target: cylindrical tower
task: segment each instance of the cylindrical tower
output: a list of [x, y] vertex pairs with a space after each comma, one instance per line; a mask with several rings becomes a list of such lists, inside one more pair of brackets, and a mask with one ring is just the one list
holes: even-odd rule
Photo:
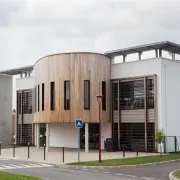
[[90, 123], [98, 123], [98, 105], [96, 95], [103, 92], [104, 97], [102, 101], [102, 122], [110, 122], [110, 100], [110, 58], [102, 54], [92, 53], [64, 53], [62, 54], [57, 54], [44, 57], [37, 61], [34, 66], [34, 85], [36, 90], [35, 97], [35, 102], [34, 123], [42, 123], [59, 122], [63, 123], [73, 122], [77, 119], [81, 119], [85, 122]]

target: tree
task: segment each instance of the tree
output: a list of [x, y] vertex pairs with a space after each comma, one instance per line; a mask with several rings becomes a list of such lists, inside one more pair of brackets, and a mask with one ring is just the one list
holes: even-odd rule
[[165, 139], [165, 134], [163, 130], [164, 129], [160, 129], [156, 131], [155, 140], [159, 145], [160, 147], [160, 157], [162, 154], [162, 144], [164, 143]]
[[13, 112], [16, 112], [15, 108], [14, 110], [13, 108]]

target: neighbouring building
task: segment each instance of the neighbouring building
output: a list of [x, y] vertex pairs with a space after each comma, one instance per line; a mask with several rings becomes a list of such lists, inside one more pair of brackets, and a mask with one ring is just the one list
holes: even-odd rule
[[12, 76], [6, 75], [0, 75], [0, 141], [3, 147], [4, 146], [11, 144], [12, 144], [13, 140], [12, 129]]
[[136, 151], [137, 142], [140, 151], [153, 152], [158, 152], [158, 147], [154, 140], [156, 130], [162, 128], [167, 136], [166, 142], [164, 146], [164, 151], [169, 152], [174, 150], [174, 145], [180, 145], [180, 125], [179, 116], [180, 86], [179, 82], [180, 68], [180, 61], [177, 59], [180, 54], [180, 45], [166, 41], [157, 43], [149, 44], [111, 51], [104, 54], [83, 52], [54, 54], [41, 58], [32, 66], [9, 70], [0, 72], [0, 73], [12, 76], [20, 73], [20, 78], [16, 80], [17, 102], [16, 144], [21, 145], [26, 145], [29, 143], [38, 147], [46, 144], [47, 151], [51, 147], [62, 147], [77, 148], [78, 132], [74, 125], [75, 119], [82, 119], [84, 123], [84, 127], [80, 130], [81, 136], [81, 148], [84, 148], [87, 153], [89, 149], [98, 149], [99, 123], [99, 116], [98, 105], [96, 95], [100, 93], [103, 95], [101, 112], [102, 127], [101, 125], [102, 134], [101, 141], [103, 150], [105, 138], [111, 138], [118, 139], [118, 147], [120, 150], [124, 144], [128, 151]]

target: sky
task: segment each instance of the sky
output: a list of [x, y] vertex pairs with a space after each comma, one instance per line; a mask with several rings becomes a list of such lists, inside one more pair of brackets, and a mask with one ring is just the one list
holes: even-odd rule
[[103, 53], [106, 51], [129, 47], [130, 46], [138, 45], [160, 41], [168, 40], [176, 43], [180, 43], [180, 35], [179, 31], [180, 27], [179, 21], [180, 17], [179, 9], [180, 5], [180, 0], [95, 0], [0, 0], [0, 45], [1, 49], [0, 54], [0, 59], [1, 63], [0, 70], [9, 69], [23, 66], [32, 65], [40, 58], [46, 55], [56, 53], [78, 51], [98, 52]]

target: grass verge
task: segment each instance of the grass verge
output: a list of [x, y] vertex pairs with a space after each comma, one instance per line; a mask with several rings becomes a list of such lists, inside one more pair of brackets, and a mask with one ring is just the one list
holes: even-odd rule
[[97, 161], [80, 162], [70, 163], [66, 165], [71, 165], [88, 166], [113, 166], [130, 165], [146, 164], [148, 163], [161, 162], [165, 161], [176, 160], [180, 159], [180, 153], [176, 154], [172, 154], [162, 155], [160, 158], [160, 155], [146, 156], [136, 157], [120, 159], [115, 159], [103, 160], [102, 163], [100, 163]]
[[178, 170], [174, 172], [173, 175], [174, 176], [179, 179], [180, 179], [180, 170]]
[[7, 172], [0, 172], [0, 180], [42, 180], [42, 179], [34, 177], [21, 175], [9, 173]]

